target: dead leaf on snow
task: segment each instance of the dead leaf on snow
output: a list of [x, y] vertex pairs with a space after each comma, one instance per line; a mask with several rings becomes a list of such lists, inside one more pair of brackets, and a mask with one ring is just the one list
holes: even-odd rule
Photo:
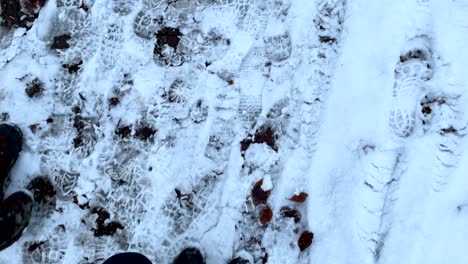
[[262, 225], [264, 225], [271, 221], [272, 217], [273, 217], [273, 213], [271, 209], [272, 208], [266, 207], [262, 209], [260, 213], [260, 221]]
[[256, 206], [260, 204], [266, 204], [269, 197], [271, 193], [271, 190], [267, 191], [264, 191], [261, 187], [263, 183], [263, 179], [261, 179], [255, 184], [251, 192], [251, 195], [253, 203]]
[[302, 192], [298, 195], [293, 195], [290, 199], [291, 201], [299, 203], [304, 203], [306, 200], [308, 196], [308, 194], [304, 192]]
[[311, 246], [314, 236], [314, 234], [313, 233], [308, 231], [304, 231], [301, 235], [298, 241], [298, 245], [301, 251], [301, 252], [305, 250], [306, 249]]

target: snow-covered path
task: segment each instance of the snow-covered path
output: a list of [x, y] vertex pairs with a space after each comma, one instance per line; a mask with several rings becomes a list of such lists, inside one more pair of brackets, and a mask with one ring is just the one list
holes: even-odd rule
[[[192, 245], [202, 248], [209, 264], [224, 263], [237, 256], [255, 263], [330, 263], [335, 264], [468, 263], [464, 248], [468, 241], [467, 126], [467, 77], [468, 5], [461, 0], [267, 0], [132, 1], [120, 0], [49, 0], [30, 30], [0, 28], [0, 119], [19, 125], [26, 137], [24, 150], [5, 189], [7, 194], [26, 187], [46, 199], [38, 202], [29, 229], [17, 243], [0, 253], [0, 263], [99, 263], [114, 253], [127, 250], [142, 252], [156, 263], [168, 263], [182, 248]], [[312, 245], [301, 239], [314, 233]], [[38, 83], [43, 89], [24, 92]], [[51, 45], [61, 46], [59, 51], [50, 49]], [[67, 45], [57, 40], [69, 39]]]

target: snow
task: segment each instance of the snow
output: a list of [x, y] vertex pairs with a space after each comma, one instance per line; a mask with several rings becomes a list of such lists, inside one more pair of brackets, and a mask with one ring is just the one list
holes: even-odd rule
[[272, 189], [273, 187], [272, 180], [271, 182], [271, 177], [270, 175], [266, 175], [264, 179], [263, 180], [261, 187], [263, 191], [268, 191]]
[[[208, 263], [227, 263], [231, 258], [242, 257], [252, 263], [406, 263], [468, 263], [464, 249], [468, 239], [467, 140], [466, 94], [468, 53], [464, 52], [468, 34], [468, 5], [462, 1], [426, 0], [335, 0], [143, 1], [136, 4], [109, 0], [95, 1], [85, 0], [89, 13], [75, 5], [81, 1], [49, 0], [30, 30], [1, 28], [0, 36], [0, 113], [9, 113], [6, 122], [15, 123], [23, 130], [25, 141], [22, 153], [4, 187], [7, 195], [24, 188], [37, 176], [47, 176], [55, 186], [57, 201], [52, 211], [38, 202], [27, 231], [14, 245], [0, 252], [0, 263], [99, 263], [116, 252], [135, 251], [145, 254], [155, 263], [167, 263], [186, 246], [201, 247]], [[156, 32], [164, 27], [178, 27], [183, 35], [176, 50], [166, 45], [167, 54], [154, 54]], [[100, 207], [110, 214], [103, 225], [118, 221], [124, 228], [103, 236], [96, 235], [98, 215], [92, 211]], [[53, 37], [68, 31], [72, 36], [69, 50], [50, 51]], [[24, 91], [29, 82], [36, 77], [44, 84], [44, 94], [30, 99]], [[300, 253], [297, 240], [304, 230], [315, 233], [312, 246]], [[265, 204], [254, 205], [252, 187], [262, 179], [261, 190], [269, 195]], [[270, 127], [274, 132], [274, 145], [257, 134], [261, 127]], [[267, 206], [273, 211], [273, 218], [263, 226], [259, 220], [260, 211]], [[78, 63], [80, 59], [84, 61], [76, 74], [71, 74], [61, 65]], [[423, 49], [429, 58], [405, 58], [408, 52]], [[306, 203], [297, 203], [288, 199], [302, 192], [309, 194]], [[426, 76], [417, 69], [426, 63], [430, 64], [431, 76]], [[115, 131], [130, 125], [129, 136], [117, 135]], [[243, 153], [245, 138], [255, 139]], [[140, 10], [151, 20], [138, 20]], [[286, 215], [285, 210], [296, 213], [299, 219]], [[28, 251], [29, 246], [42, 242], [40, 247]], [[117, 105], [110, 105], [110, 98], [119, 98]], [[147, 40], [136, 33], [149, 33]], [[35, 132], [29, 127], [37, 123]], [[154, 130], [154, 136], [144, 134]]]
[[[277, 154], [267, 145], [265, 143], [261, 144], [252, 144], [248, 149], [245, 154], [245, 163], [250, 166], [255, 167], [261, 169], [266, 172], [273, 166], [278, 162], [279, 158]], [[266, 188], [267, 188], [268, 183], [264, 182]]]

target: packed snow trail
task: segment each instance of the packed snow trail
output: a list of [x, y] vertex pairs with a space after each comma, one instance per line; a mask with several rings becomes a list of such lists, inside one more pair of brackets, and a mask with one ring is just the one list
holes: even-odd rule
[[[466, 221], [468, 209], [466, 171], [467, 88], [465, 43], [468, 35], [468, 5], [462, 1], [424, 0], [371, 1], [363, 0], [198, 0], [158, 1], [92, 0], [49, 0], [36, 18], [34, 12], [21, 17], [3, 17], [2, 23], [25, 19], [21, 28], [0, 27], [0, 121], [18, 124], [25, 136], [23, 151], [5, 186], [6, 194], [28, 187], [37, 202], [28, 230], [18, 242], [0, 253], [0, 263], [99, 263], [116, 252], [139, 251], [156, 263], [168, 263], [183, 247], [196, 246], [203, 250], [208, 264], [226, 263], [232, 258], [241, 258], [250, 263], [467, 263], [464, 250], [467, 240]], [[309, 232], [314, 233], [311, 243], [298, 239]]]

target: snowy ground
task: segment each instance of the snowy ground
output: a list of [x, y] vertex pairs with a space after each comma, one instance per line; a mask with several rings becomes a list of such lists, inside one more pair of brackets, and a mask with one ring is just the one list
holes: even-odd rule
[[466, 137], [468, 121], [466, 115], [468, 78], [465, 71], [468, 59], [465, 44], [468, 40], [468, 4], [461, 0], [175, 0], [171, 1], [83, 0], [48, 0], [29, 30], [0, 28], [0, 119], [17, 124], [25, 134], [24, 150], [7, 183], [6, 194], [29, 187], [38, 202], [29, 229], [17, 243], [0, 253], [0, 263], [99, 263], [116, 252], [135, 251], [143, 253], [156, 263], [168, 263], [184, 247], [194, 245], [204, 250], [208, 264], [223, 263], [234, 257], [242, 257], [253, 263], [468, 263], [464, 248], [468, 240], [468, 198]]

